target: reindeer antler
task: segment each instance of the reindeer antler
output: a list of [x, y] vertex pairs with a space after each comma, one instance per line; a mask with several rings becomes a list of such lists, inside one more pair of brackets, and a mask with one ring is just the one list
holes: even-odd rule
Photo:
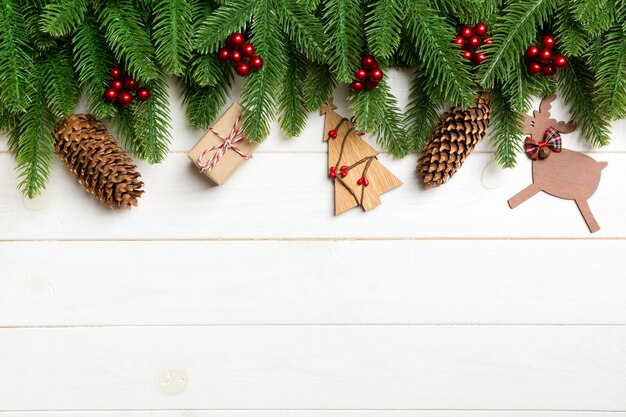
[[564, 134], [573, 132], [576, 128], [576, 124], [572, 121], [568, 122], [558, 121], [550, 117], [551, 103], [557, 99], [556, 94], [542, 99], [538, 110], [533, 111], [533, 116], [525, 115], [525, 133], [537, 138], [541, 138], [546, 130], [551, 127]]

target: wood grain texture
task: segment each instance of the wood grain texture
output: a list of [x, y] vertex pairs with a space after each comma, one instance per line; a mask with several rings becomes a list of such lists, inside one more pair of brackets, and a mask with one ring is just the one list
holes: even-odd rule
[[[0, 326], [180, 325], [357, 323], [510, 324], [626, 324], [626, 285], [623, 256], [626, 249], [626, 241], [365, 241], [131, 242], [42, 242], [0, 243], [0, 264], [3, 268], [0, 283]], [[528, 254], [550, 253], [551, 261], [539, 256], [535, 268], [517, 268]], [[451, 259], [445, 259], [442, 254], [452, 254]]]
[[626, 326], [547, 327], [397, 326], [265, 326], [84, 328], [66, 329], [0, 329], [2, 343], [0, 391], [0, 402], [4, 410], [141, 409], [453, 409], [607, 410], [626, 411]]

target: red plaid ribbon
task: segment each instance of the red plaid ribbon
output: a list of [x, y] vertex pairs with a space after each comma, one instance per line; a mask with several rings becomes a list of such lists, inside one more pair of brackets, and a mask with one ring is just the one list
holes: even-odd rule
[[538, 160], [541, 148], [548, 147], [551, 151], [555, 152], [560, 153], [562, 149], [562, 142], [560, 133], [554, 128], [550, 127], [545, 132], [543, 141], [537, 142], [533, 137], [527, 137], [524, 144], [525, 153], [534, 161]]
[[[221, 144], [213, 146], [203, 151], [201, 155], [198, 158], [198, 164], [200, 168], [200, 172], [207, 171], [211, 171], [224, 155], [227, 150], [231, 149], [243, 158], [248, 159], [252, 158], [252, 155], [245, 155], [235, 144], [245, 140], [245, 138], [242, 134], [243, 128], [239, 126], [241, 115], [236, 120], [230, 134], [226, 137], [223, 136], [211, 127], [210, 130], [219, 138], [223, 141]], [[201, 162], [207, 153], [214, 151], [214, 149], [218, 151], [205, 163]]]

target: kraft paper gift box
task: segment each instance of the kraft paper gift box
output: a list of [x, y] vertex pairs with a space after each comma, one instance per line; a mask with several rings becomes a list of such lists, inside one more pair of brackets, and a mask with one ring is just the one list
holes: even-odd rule
[[240, 117], [243, 108], [240, 104], [234, 103], [229, 108], [216, 122], [212, 127], [187, 155], [198, 169], [218, 185], [223, 185], [242, 163], [251, 158], [259, 143], [250, 142], [243, 135]]

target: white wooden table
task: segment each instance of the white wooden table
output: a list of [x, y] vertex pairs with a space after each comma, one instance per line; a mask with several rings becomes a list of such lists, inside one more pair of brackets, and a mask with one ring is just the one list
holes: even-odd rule
[[[531, 182], [530, 161], [520, 156], [518, 168], [503, 172], [493, 161], [491, 148], [485, 141], [451, 182], [438, 190], [422, 190], [415, 175], [416, 155], [397, 161], [383, 154], [381, 160], [406, 184], [382, 196], [383, 205], [367, 214], [357, 209], [333, 218], [333, 184], [328, 180], [322, 118], [312, 113], [307, 131], [298, 139], [285, 139], [276, 130], [256, 154], [224, 187], [214, 187], [193, 169], [185, 154], [204, 132], [188, 130], [179, 100], [174, 103], [173, 152], [161, 166], [140, 165], [147, 191], [136, 211], [120, 213], [105, 211], [78, 186], [70, 173], [57, 162], [46, 194], [35, 201], [24, 201], [15, 189], [14, 160], [0, 144], [0, 416], [91, 417], [505, 417], [570, 417], [626, 416], [626, 121], [613, 124], [614, 145], [592, 151], [576, 133], [565, 137], [567, 147], [591, 152], [595, 159], [609, 161], [599, 189], [589, 202], [603, 230], [591, 236], [574, 203], [539, 194], [513, 211], [505, 201]], [[392, 73], [393, 88], [402, 103], [406, 103], [408, 81], [405, 73]], [[568, 117], [558, 103], [553, 114]]]

